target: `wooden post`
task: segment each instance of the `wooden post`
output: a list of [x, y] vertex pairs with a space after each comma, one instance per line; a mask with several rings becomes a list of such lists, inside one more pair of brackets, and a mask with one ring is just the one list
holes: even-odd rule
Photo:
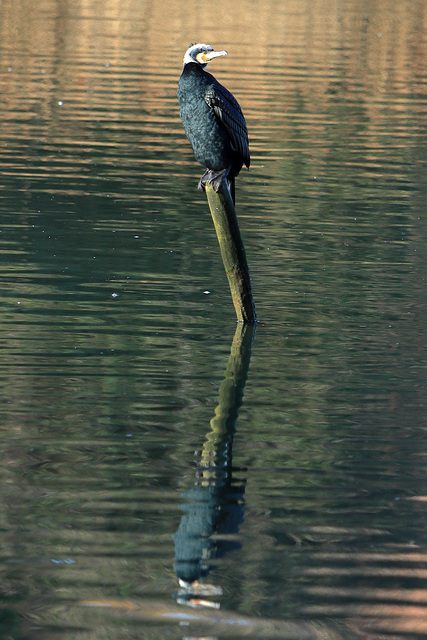
[[206, 194], [219, 243], [222, 257], [238, 321], [248, 324], [256, 324], [257, 320], [245, 250], [240, 233], [236, 213], [231, 195], [226, 180], [223, 180], [217, 193], [209, 183], [206, 184]]

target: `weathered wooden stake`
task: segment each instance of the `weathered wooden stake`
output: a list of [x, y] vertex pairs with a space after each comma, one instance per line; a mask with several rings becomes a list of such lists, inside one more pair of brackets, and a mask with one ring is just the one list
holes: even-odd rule
[[226, 180], [223, 181], [217, 193], [210, 184], [206, 184], [206, 194], [219, 243], [222, 258], [229, 284], [238, 322], [249, 324], [256, 324], [257, 320], [251, 284], [245, 251], [240, 232], [233, 202]]

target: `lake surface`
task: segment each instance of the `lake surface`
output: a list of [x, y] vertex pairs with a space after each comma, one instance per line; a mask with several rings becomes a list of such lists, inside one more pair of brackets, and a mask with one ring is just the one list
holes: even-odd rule
[[[236, 2], [225, 0], [199, 6], [176, 0], [166, 4], [132, 0], [61, 2], [4, 0], [0, 6], [0, 145], [1, 361], [0, 636], [6, 640], [295, 638], [422, 638], [427, 634], [426, 292], [427, 192], [427, 6], [424, 0]], [[237, 179], [237, 211], [248, 258], [259, 320], [256, 333], [238, 328], [206, 199], [196, 188], [203, 170], [194, 160], [179, 119], [176, 90], [186, 47], [198, 40], [229, 51], [229, 57], [213, 61], [208, 69], [236, 95], [246, 115], [253, 163]]]

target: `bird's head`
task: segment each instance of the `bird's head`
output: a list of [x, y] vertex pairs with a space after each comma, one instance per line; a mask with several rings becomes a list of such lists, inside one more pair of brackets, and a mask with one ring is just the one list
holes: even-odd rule
[[228, 55], [226, 51], [216, 51], [209, 45], [199, 43], [197, 44], [192, 44], [187, 50], [184, 57], [184, 66], [190, 62], [195, 63], [199, 65], [204, 69], [205, 69], [209, 61], [217, 57], [224, 56]]

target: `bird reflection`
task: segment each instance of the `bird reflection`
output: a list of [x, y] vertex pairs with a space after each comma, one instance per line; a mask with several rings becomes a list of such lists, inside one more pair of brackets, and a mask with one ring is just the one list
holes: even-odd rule
[[227, 462], [222, 469], [213, 465], [204, 469], [200, 469], [197, 475], [196, 484], [181, 496], [187, 501], [179, 507], [184, 513], [178, 530], [174, 536], [175, 548], [175, 561], [174, 568], [181, 586], [187, 588], [193, 585], [193, 588], [200, 589], [197, 583], [209, 573], [212, 560], [221, 556], [228, 551], [240, 548], [240, 543], [229, 538], [232, 534], [237, 533], [243, 520], [243, 507], [244, 485], [234, 482], [231, 464], [231, 446], [228, 450], [229, 457]]
[[240, 543], [233, 538], [244, 518], [244, 495], [245, 479], [235, 480], [235, 472], [243, 473], [247, 470], [233, 467], [232, 460], [232, 446], [238, 412], [242, 402], [244, 388], [247, 378], [255, 329], [252, 325], [238, 324], [234, 337], [224, 379], [219, 389], [219, 401], [197, 464], [195, 485], [182, 495], [185, 501], [179, 508], [184, 512], [178, 529], [173, 537], [175, 545], [175, 557], [174, 568], [181, 587], [177, 598], [179, 602], [194, 606], [220, 607], [215, 601], [205, 599], [221, 595], [221, 589], [202, 580], [209, 574], [215, 560], [227, 552], [240, 548]]

